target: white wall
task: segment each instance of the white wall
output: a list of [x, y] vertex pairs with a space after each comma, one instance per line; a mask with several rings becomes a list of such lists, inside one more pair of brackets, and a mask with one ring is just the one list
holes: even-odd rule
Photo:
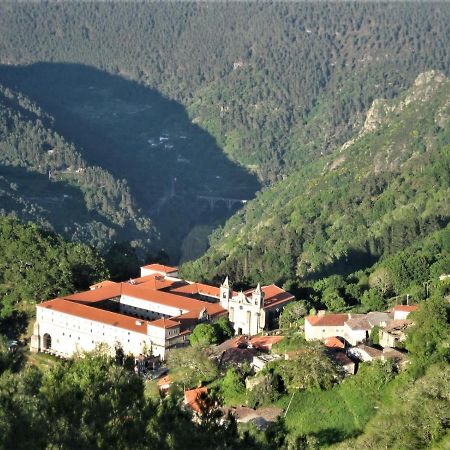
[[356, 345], [363, 342], [367, 339], [367, 334], [366, 330], [355, 330], [346, 325], [345, 323], [344, 328], [344, 335], [340, 335], [342, 336], [352, 345]]
[[156, 317], [173, 317], [188, 312], [188, 310], [176, 308], [171, 306], [165, 305], [150, 301], [146, 300], [139, 299], [131, 296], [126, 295], [122, 295], [120, 299], [120, 304], [130, 306], [140, 310], [150, 311], [156, 314], [154, 315], [160, 314]]
[[321, 340], [325, 339], [329, 337], [338, 336], [344, 336], [344, 325], [332, 326], [314, 326], [310, 324], [308, 320], [305, 320], [305, 324], [304, 328], [305, 332], [305, 340]]
[[43, 348], [43, 336], [48, 333], [51, 337], [51, 349], [66, 356], [71, 356], [75, 353], [83, 351], [91, 351], [98, 345], [103, 343], [114, 349], [118, 342], [121, 344], [125, 354], [139, 355], [143, 350], [145, 346], [149, 349], [151, 345], [150, 337], [144, 334], [74, 316], [57, 311], [37, 307], [37, 320], [39, 324], [39, 336], [41, 351]]

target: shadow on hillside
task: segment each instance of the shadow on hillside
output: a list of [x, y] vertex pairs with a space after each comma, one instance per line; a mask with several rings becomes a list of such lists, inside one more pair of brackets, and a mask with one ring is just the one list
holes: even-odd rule
[[96, 221], [114, 229], [118, 227], [96, 212], [87, 210], [82, 192], [76, 187], [65, 181], [50, 181], [48, 175], [28, 170], [22, 167], [6, 166], [0, 165], [0, 190], [2, 191], [1, 206], [6, 213], [17, 213], [25, 221], [33, 221], [46, 228], [49, 223], [55, 231], [64, 235], [69, 238], [78, 240], [77, 236], [83, 228], [87, 227], [84, 234], [89, 244], [95, 245], [95, 231], [91, 236], [89, 232], [89, 222]]
[[133, 81], [85, 65], [69, 64], [40, 63], [23, 67], [0, 66], [0, 82], [15, 90], [24, 93], [55, 118], [54, 128], [68, 140], [74, 142], [84, 159], [91, 165], [97, 165], [109, 171], [117, 178], [126, 180], [139, 207], [145, 215], [150, 216], [160, 232], [167, 252], [171, 255], [174, 262], [178, 259], [183, 238], [196, 227], [206, 225], [214, 227], [222, 223], [243, 204], [236, 202], [217, 201], [217, 197], [246, 200], [252, 198], [259, 187], [256, 177], [243, 168], [230, 161], [218, 146], [214, 138], [197, 125], [193, 124], [182, 104], [166, 98], [157, 91], [141, 85]]
[[364, 251], [355, 249], [349, 251], [348, 255], [337, 260], [331, 264], [323, 265], [321, 269], [316, 271], [306, 278], [310, 280], [318, 280], [333, 275], [347, 276], [354, 272], [371, 266], [377, 262], [379, 258], [379, 256], [373, 254], [368, 251]]
[[356, 435], [350, 435], [344, 431], [336, 428], [328, 428], [320, 431], [316, 433], [311, 433], [311, 436], [314, 436], [318, 441], [321, 446], [327, 446], [338, 443], [355, 436]]

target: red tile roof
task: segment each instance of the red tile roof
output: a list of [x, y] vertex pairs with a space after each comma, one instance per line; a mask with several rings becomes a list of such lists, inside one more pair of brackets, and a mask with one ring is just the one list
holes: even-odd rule
[[326, 347], [331, 348], [336, 348], [343, 349], [345, 348], [345, 344], [337, 337], [330, 337], [326, 339], [325, 339], [324, 343]]
[[267, 309], [284, 304], [295, 299], [295, 298], [292, 294], [273, 284], [266, 286], [264, 286], [260, 289], [265, 293], [264, 302], [264, 309]]
[[393, 309], [394, 311], [411, 312], [416, 311], [417, 309], [417, 305], [396, 305]]
[[204, 295], [216, 298], [219, 298], [220, 294], [220, 288], [199, 283], [187, 283], [185, 284], [171, 287], [167, 290], [175, 294], [200, 295]]
[[308, 316], [304, 319], [307, 321], [313, 326], [343, 326], [346, 321], [348, 320], [349, 316], [348, 314], [326, 314], [321, 316], [317, 315], [313, 316]]
[[149, 325], [165, 329], [180, 326], [180, 322], [169, 319], [163, 318], [150, 322]]
[[73, 294], [72, 295], [64, 296], [64, 299], [82, 303], [92, 303], [101, 301], [109, 299], [120, 296], [122, 290], [121, 283], [114, 283], [112, 284], [108, 284], [102, 287], [95, 289]]
[[172, 383], [172, 381], [170, 375], [166, 375], [157, 380], [157, 384], [160, 390], [165, 389], [169, 387]]
[[182, 314], [189, 312], [194, 312], [198, 314], [201, 310], [205, 309], [211, 317], [226, 311], [219, 303], [211, 303], [195, 299], [185, 297], [162, 291], [150, 289], [140, 285], [131, 285], [127, 283], [122, 283], [122, 294], [144, 300], [150, 301], [172, 307], [182, 311]]
[[90, 320], [99, 322], [108, 325], [125, 329], [144, 334], [147, 334], [147, 322], [142, 320], [137, 320], [131, 317], [94, 307], [72, 301], [70, 301], [60, 298], [52, 300], [37, 305], [38, 308], [43, 308]]
[[105, 280], [90, 286], [90, 288], [91, 290], [101, 288], [108, 286], [119, 284], [115, 282], [110, 280]]
[[251, 338], [249, 342], [251, 343], [253, 347], [267, 350], [271, 350], [273, 345], [277, 344], [279, 342], [284, 339], [284, 336], [258, 336]]
[[142, 267], [143, 268], [160, 272], [168, 274], [172, 273], [177, 271], [179, 269], [176, 267], [168, 266], [154, 263], [154, 264], [147, 265]]
[[203, 403], [202, 399], [207, 395], [208, 391], [208, 387], [201, 387], [203, 388], [198, 388], [190, 390], [184, 391], [184, 403], [196, 412], [200, 414], [202, 411], [202, 403]]

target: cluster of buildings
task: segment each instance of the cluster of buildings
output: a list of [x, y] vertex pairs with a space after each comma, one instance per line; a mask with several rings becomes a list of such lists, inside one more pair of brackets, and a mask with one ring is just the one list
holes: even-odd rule
[[[351, 313], [337, 314], [327, 314], [323, 311], [305, 318], [305, 340], [322, 340], [328, 348], [336, 350], [334, 355], [338, 361], [348, 373], [354, 373], [355, 367], [353, 360], [367, 362], [376, 359], [384, 359], [393, 358], [401, 363], [404, 359], [404, 354], [395, 349], [402, 346], [406, 338], [405, 329], [413, 323], [408, 318], [409, 314], [417, 309], [417, 305], [398, 305], [388, 312], [370, 312], [366, 314], [355, 314]], [[369, 345], [372, 331], [376, 326], [378, 331], [378, 343], [383, 350]], [[345, 353], [339, 350], [347, 350]]]
[[197, 324], [203, 322], [214, 322], [223, 316], [228, 317], [237, 334], [255, 335], [268, 328], [273, 320], [278, 317], [285, 305], [294, 299], [293, 295], [274, 285], [262, 286], [247, 291], [234, 292], [227, 277], [219, 287], [184, 280], [178, 277], [177, 268], [156, 264], [141, 267], [141, 277], [124, 282], [105, 281], [92, 286], [90, 290], [46, 301], [37, 305], [36, 320], [31, 341], [31, 351], [46, 351], [65, 357], [69, 357], [80, 352], [92, 350], [103, 343], [113, 349], [120, 347], [124, 353], [133, 355], [150, 354], [165, 359], [167, 351], [187, 344], [189, 335]]

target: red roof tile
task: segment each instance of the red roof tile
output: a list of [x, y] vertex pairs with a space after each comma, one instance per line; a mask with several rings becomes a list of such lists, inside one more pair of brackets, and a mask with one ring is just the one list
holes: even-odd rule
[[108, 325], [125, 329], [144, 334], [147, 334], [147, 322], [127, 316], [87, 305], [59, 298], [53, 300], [47, 301], [36, 306], [39, 308], [43, 308], [90, 320], [100, 322]]
[[90, 286], [90, 288], [91, 290], [101, 288], [118, 284], [118, 283], [115, 282], [110, 280], [105, 280]]
[[179, 269], [176, 267], [168, 266], [154, 263], [154, 264], [147, 265], [142, 267], [143, 268], [160, 272], [168, 274], [172, 273], [177, 271]]
[[284, 336], [258, 336], [251, 338], [249, 342], [251, 343], [253, 347], [258, 348], [266, 349], [267, 350], [271, 350], [272, 346], [284, 339]]
[[64, 296], [64, 299], [82, 303], [92, 303], [101, 301], [109, 299], [120, 296], [122, 290], [121, 283], [114, 283], [112, 284], [107, 284], [103, 286], [96, 289], [86, 291], [66, 296]]
[[203, 388], [198, 388], [190, 390], [184, 391], [184, 403], [196, 412], [201, 414], [202, 410], [202, 398], [207, 395], [208, 391], [208, 387], [201, 387]]
[[264, 286], [260, 289], [265, 293], [264, 304], [264, 309], [284, 304], [295, 299], [295, 298], [292, 294], [273, 284], [272, 285]]
[[346, 321], [348, 320], [349, 316], [348, 314], [326, 314], [321, 316], [317, 315], [313, 316], [308, 316], [304, 319], [307, 321], [313, 326], [343, 326]]
[[185, 297], [167, 292], [157, 290], [149, 289], [144, 286], [138, 285], [131, 285], [123, 282], [122, 287], [122, 293], [126, 295], [144, 300], [150, 301], [172, 307], [180, 310], [183, 314], [189, 312], [196, 312], [198, 314], [202, 309], [206, 309], [209, 315], [212, 316], [226, 312], [219, 303], [211, 303], [195, 299]]
[[166, 375], [157, 380], [157, 384], [159, 388], [159, 389], [163, 389], [173, 383], [172, 382], [170, 375]]
[[219, 298], [220, 294], [220, 288], [199, 283], [188, 283], [176, 286], [169, 288], [169, 292], [176, 294], [199, 295], [204, 295], [216, 298]]
[[417, 309], [417, 305], [396, 305], [393, 309], [394, 311], [411, 312], [416, 311]]
[[163, 318], [153, 321], [149, 322], [149, 325], [165, 329], [180, 326], [180, 322], [169, 319]]
[[326, 339], [324, 343], [326, 347], [331, 348], [336, 348], [343, 349], [345, 348], [345, 344], [337, 337], [330, 337]]

